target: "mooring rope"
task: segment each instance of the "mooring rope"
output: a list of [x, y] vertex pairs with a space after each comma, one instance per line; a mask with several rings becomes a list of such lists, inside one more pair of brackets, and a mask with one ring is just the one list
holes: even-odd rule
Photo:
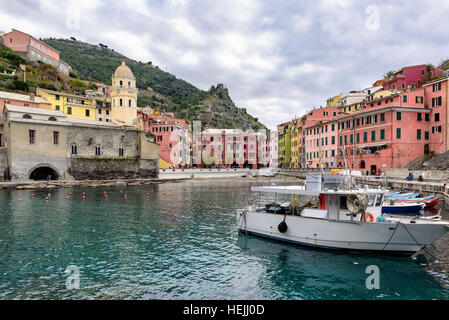
[[393, 237], [399, 226], [400, 222], [398, 222], [396, 227], [389, 240], [388, 241], [385, 245], [383, 249], [381, 250], [385, 250], [385, 249], [389, 244]]

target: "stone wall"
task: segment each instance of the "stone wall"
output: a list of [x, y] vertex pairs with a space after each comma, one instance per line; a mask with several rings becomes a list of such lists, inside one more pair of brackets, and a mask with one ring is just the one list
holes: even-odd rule
[[[139, 157], [138, 136], [138, 132], [133, 130], [129, 130], [105, 127], [107, 128], [76, 126], [72, 126], [68, 129], [67, 136], [68, 157], [93, 158], [99, 157], [94, 153], [98, 145], [101, 149], [101, 158], [119, 158], [119, 148], [124, 148], [124, 154], [122, 158], [135, 158]], [[78, 146], [78, 155], [70, 155], [72, 143]]]
[[126, 179], [140, 179], [157, 178], [157, 160], [126, 159], [86, 158], [71, 158], [68, 173], [77, 180], [103, 180]]
[[0, 146], [0, 181], [4, 181], [4, 178], [7, 167], [7, 149], [5, 148], [1, 148]]
[[68, 159], [64, 157], [33, 157], [15, 156], [11, 156], [11, 165], [9, 169], [10, 171], [11, 181], [25, 181], [29, 180], [32, 172], [36, 169], [42, 167], [46, 167], [50, 168], [54, 170], [58, 176], [58, 179], [64, 180], [66, 178], [65, 175], [67, 168]]
[[415, 181], [421, 174], [425, 180], [436, 181], [441, 181], [449, 179], [449, 171], [443, 170], [420, 170], [400, 169], [390, 169], [386, 171], [386, 176], [392, 178], [397, 178], [404, 179], [411, 173], [413, 173]]
[[[67, 140], [68, 152], [71, 153], [71, 144], [76, 144], [78, 148], [78, 155], [70, 155], [68, 173], [77, 180], [101, 180], [124, 179], [141, 179], [156, 178], [158, 173], [158, 154], [159, 146], [155, 143], [150, 142], [142, 133], [135, 130], [131, 130], [115, 128], [81, 127], [69, 127], [67, 135]], [[95, 152], [97, 146], [101, 148], [101, 153], [98, 157]], [[124, 148], [124, 155], [119, 157], [119, 149]]]

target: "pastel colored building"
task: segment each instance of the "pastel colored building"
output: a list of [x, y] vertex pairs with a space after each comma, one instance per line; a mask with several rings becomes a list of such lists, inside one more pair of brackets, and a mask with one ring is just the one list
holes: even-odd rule
[[278, 132], [276, 131], [272, 131], [268, 134], [270, 135], [269, 142], [269, 167], [273, 168], [277, 168], [278, 166]]
[[146, 110], [138, 110], [138, 117], [142, 119], [143, 125], [143, 130], [150, 133], [156, 137], [156, 143], [160, 145], [159, 167], [163, 169], [172, 168], [180, 168], [189, 167], [191, 164], [191, 155], [192, 137], [189, 123], [183, 119], [176, 118], [173, 113], [151, 114]]
[[431, 113], [428, 120], [428, 130], [430, 133], [430, 144], [429, 148], [425, 150], [425, 155], [427, 155], [429, 151], [439, 154], [449, 151], [449, 116], [448, 109], [449, 105], [448, 103], [449, 79], [447, 78], [443, 78], [423, 85], [424, 94], [425, 98], [424, 103], [424, 107], [430, 109]]
[[367, 96], [365, 103], [366, 104], [368, 104], [375, 100], [381, 99], [381, 98], [390, 96], [395, 94], [398, 92], [395, 90], [388, 90], [382, 89], [377, 91]]
[[14, 93], [10, 92], [0, 91], [0, 148], [5, 146], [6, 143], [3, 132], [3, 112], [6, 105], [26, 107], [47, 109], [51, 109], [51, 105], [49, 101], [40, 97], [36, 97], [34, 93], [30, 93], [29, 95]]
[[409, 90], [403, 93], [381, 98], [366, 105], [362, 111], [339, 118], [338, 157], [338, 166], [342, 167], [347, 166], [356, 170], [361, 170], [371, 174], [376, 174], [390, 168], [403, 168], [424, 154], [430, 147], [430, 138], [429, 126], [431, 109], [425, 108], [424, 99], [424, 89]]
[[325, 122], [320, 122], [306, 128], [306, 136], [305, 140], [306, 146], [306, 168], [334, 168], [337, 166], [338, 136], [338, 124], [337, 120], [330, 120]]
[[278, 136], [278, 166], [282, 168], [286, 168], [290, 166], [291, 160], [291, 131], [292, 121], [277, 126]]
[[47, 100], [38, 96], [33, 93], [27, 94], [21, 94], [10, 92], [0, 91], [0, 114], [3, 114], [3, 109], [6, 104], [20, 106], [34, 107], [35, 108], [51, 109], [51, 103]]
[[270, 166], [270, 155], [271, 157], [270, 148], [270, 143], [271, 135], [269, 131], [267, 132], [264, 130], [262, 130], [257, 133], [257, 156], [258, 168], [265, 168]]
[[[363, 103], [368, 93], [362, 90], [360, 91], [352, 91], [346, 94], [342, 94], [340, 100], [333, 106], [339, 110], [339, 112], [343, 112], [348, 113], [352, 112], [356, 111], [352, 109], [359, 107], [361, 103]], [[351, 108], [352, 111], [348, 109]]]
[[399, 90], [413, 89], [421, 87], [425, 82], [433, 77], [443, 76], [443, 71], [437, 68], [427, 65], [423, 64], [421, 65], [409, 66], [401, 68], [395, 71], [393, 76], [383, 82], [384, 89], [395, 90], [401, 91]]
[[250, 132], [245, 132], [239, 129], [208, 129], [198, 134], [194, 134], [193, 143], [193, 152], [195, 161], [194, 165], [198, 167], [215, 167], [238, 168], [257, 168], [258, 162], [258, 133]]
[[36, 92], [38, 96], [47, 99], [51, 104], [51, 109], [56, 111], [60, 111], [64, 114], [69, 117], [91, 120], [96, 120], [96, 107], [95, 100], [87, 96], [76, 95], [63, 92], [59, 92], [40, 88], [37, 88]]
[[96, 120], [102, 122], [111, 122], [111, 111], [112, 101], [110, 97], [96, 97], [95, 96], [94, 101], [96, 108]]
[[334, 124], [327, 125], [328, 122], [336, 119], [339, 115], [339, 110], [331, 107], [327, 107], [325, 108], [321, 108], [315, 109], [309, 112], [306, 117], [304, 127], [304, 134], [305, 168], [316, 168], [323, 164], [326, 168], [326, 162], [328, 167], [332, 167], [335, 166], [334, 162], [329, 159], [333, 159], [332, 152], [334, 145], [332, 143], [332, 137], [338, 132]]
[[138, 90], [136, 86], [136, 79], [131, 70], [123, 60], [121, 65], [116, 69], [112, 77], [111, 96], [112, 105], [110, 118], [113, 123], [122, 126], [137, 127], [137, 102]]
[[341, 95], [342, 94], [338, 95], [337, 95], [328, 99], [326, 105], [326, 107], [335, 107], [336, 104], [339, 100], [340, 102]]
[[107, 85], [106, 87], [100, 87], [96, 90], [86, 90], [85, 93], [88, 98], [92, 99], [94, 104], [96, 108], [95, 117], [96, 120], [102, 122], [111, 122], [111, 114], [112, 100], [110, 96], [110, 90], [106, 90]]
[[299, 168], [300, 166], [300, 149], [299, 151], [300, 145], [300, 133], [302, 133], [302, 128], [301, 123], [298, 119], [294, 119], [290, 127], [291, 132], [290, 137], [291, 135], [291, 141], [290, 145], [291, 149], [290, 156], [291, 154], [290, 167], [291, 168]]
[[65, 75], [69, 75], [71, 67], [60, 59], [60, 52], [36, 38], [28, 34], [12, 28], [12, 31], [4, 35], [4, 45], [21, 55], [22, 57], [28, 61], [40, 61], [53, 66]]

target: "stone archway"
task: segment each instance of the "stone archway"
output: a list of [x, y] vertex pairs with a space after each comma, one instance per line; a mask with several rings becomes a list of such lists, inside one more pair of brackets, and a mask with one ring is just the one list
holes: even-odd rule
[[37, 166], [30, 170], [29, 177], [31, 180], [38, 181], [45, 181], [49, 179], [53, 181], [54, 180], [58, 180], [60, 176], [60, 175], [57, 169], [50, 165], [46, 164], [42, 164], [42, 165]]

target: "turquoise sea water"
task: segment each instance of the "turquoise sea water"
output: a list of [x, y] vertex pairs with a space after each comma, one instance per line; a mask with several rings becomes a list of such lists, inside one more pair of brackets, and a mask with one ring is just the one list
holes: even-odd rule
[[[449, 290], [444, 288], [425, 271], [426, 266], [408, 257], [389, 257], [319, 251], [237, 234], [235, 226], [235, 209], [258, 204], [258, 195], [250, 192], [252, 182], [230, 181], [205, 182], [186, 182], [134, 187], [90, 189], [64, 189], [52, 190], [50, 200], [44, 201], [48, 191], [0, 191], [0, 299], [449, 299]], [[366, 268], [371, 265], [379, 266], [380, 273], [380, 290], [366, 289]], [[80, 289], [69, 290], [66, 286], [66, 269], [70, 264], [80, 269]], [[66, 201], [66, 194], [73, 192], [71, 199]], [[128, 195], [127, 200], [120, 192], [120, 188]], [[104, 199], [104, 190], [109, 194], [109, 200]], [[82, 201], [82, 192], [86, 192], [86, 200]]]

